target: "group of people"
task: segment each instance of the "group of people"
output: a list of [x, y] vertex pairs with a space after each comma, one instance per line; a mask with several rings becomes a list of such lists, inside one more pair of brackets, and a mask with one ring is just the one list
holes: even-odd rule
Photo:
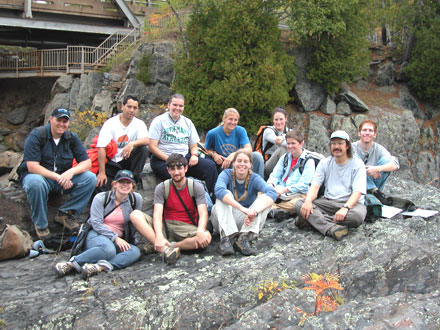
[[[92, 202], [88, 222], [92, 228], [87, 235], [84, 252], [54, 266], [57, 273], [63, 275], [75, 270], [87, 278], [102, 271], [109, 271], [126, 267], [139, 259], [141, 250], [134, 244], [136, 231], [150, 242], [144, 249], [161, 253], [166, 262], [175, 263], [181, 251], [205, 248], [211, 243], [211, 234], [220, 234], [220, 253], [225, 256], [238, 252], [247, 256], [257, 254], [253, 242], [263, 227], [268, 216], [281, 220], [297, 215], [296, 224], [298, 228], [311, 227], [323, 234], [339, 240], [346, 236], [349, 228], [359, 226], [365, 218], [364, 196], [368, 191], [384, 202], [383, 186], [390, 173], [399, 168], [399, 163], [384, 147], [374, 142], [377, 134], [377, 126], [372, 120], [364, 120], [359, 127], [360, 142], [351, 143], [348, 133], [337, 130], [330, 135], [330, 156], [317, 163], [304, 147], [304, 136], [300, 131], [287, 129], [287, 112], [282, 108], [276, 108], [273, 113], [273, 126], [265, 130], [263, 137], [263, 147], [267, 156], [267, 162], [260, 153], [252, 150], [246, 130], [238, 124], [240, 116], [236, 109], [230, 108], [225, 111], [220, 125], [207, 133], [205, 143], [207, 158], [199, 157], [198, 144], [200, 140], [196, 128], [190, 119], [182, 115], [184, 108], [184, 96], [174, 93], [168, 104], [168, 111], [154, 119], [148, 129], [144, 122], [135, 117], [139, 108], [139, 99], [129, 94], [122, 100], [121, 113], [107, 120], [100, 131], [96, 146], [98, 150], [98, 169], [96, 175], [90, 171], [91, 162], [84, 147], [76, 134], [69, 131], [70, 112], [62, 107], [54, 109], [47, 125], [34, 129], [26, 139], [23, 160], [19, 170], [21, 182], [27, 194], [36, 233], [42, 240], [50, 235], [47, 218], [47, 201], [49, 192], [70, 193], [70, 197], [60, 208], [54, 220], [71, 231], [80, 227], [77, 220], [97, 188], [112, 191], [97, 193]], [[156, 186], [154, 194], [154, 208], [152, 217], [142, 212], [142, 197], [133, 190], [141, 183], [141, 174], [149, 153], [152, 171], [164, 181]], [[215, 203], [209, 216], [206, 198], [211, 198]], [[110, 147], [116, 144], [117, 150], [112, 158], [108, 157]], [[207, 194], [204, 186], [199, 180], [206, 182]], [[318, 193], [325, 187], [323, 197]], [[207, 230], [209, 222], [213, 230]]]

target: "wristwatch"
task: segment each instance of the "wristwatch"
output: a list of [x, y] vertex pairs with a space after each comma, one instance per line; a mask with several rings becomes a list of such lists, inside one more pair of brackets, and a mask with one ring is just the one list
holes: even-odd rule
[[348, 210], [352, 209], [347, 205], [344, 205], [343, 208], [346, 208]]

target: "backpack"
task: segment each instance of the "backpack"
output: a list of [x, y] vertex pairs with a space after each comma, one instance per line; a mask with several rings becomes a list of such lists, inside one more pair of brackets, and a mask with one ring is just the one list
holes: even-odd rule
[[261, 126], [260, 126], [257, 132], [253, 150], [261, 153], [265, 162], [270, 158], [266, 153], [273, 145], [273, 143], [269, 142], [267, 142], [266, 146], [263, 150], [263, 135], [265, 130], [268, 129], [272, 129], [278, 137], [280, 135], [278, 131], [272, 126], [267, 125]]
[[[88, 233], [92, 227], [87, 221], [81, 225], [77, 233], [71, 237], [72, 242], [70, 255], [69, 259], [74, 256], [80, 253], [83, 249]], [[132, 210], [136, 210], [136, 199], [134, 193], [130, 191], [129, 195], [129, 199]], [[103, 209], [106, 208], [110, 201], [111, 195], [111, 191], [107, 191], [105, 194], [104, 206]], [[114, 209], [107, 213], [104, 218], [114, 210]]]
[[[305, 165], [309, 159], [313, 159], [313, 160], [315, 164], [315, 170], [321, 160], [325, 158], [325, 156], [319, 153], [306, 150], [305, 149], [306, 154], [305, 158], [301, 158], [297, 161], [300, 163], [296, 165], [301, 175], [303, 173]], [[288, 163], [288, 157], [289, 153], [284, 154], [283, 163], [283, 169], [284, 167], [283, 175], [284, 177], [284, 173], [289, 169], [287, 169]], [[320, 197], [324, 195], [325, 190], [325, 186], [326, 185], [322, 184], [318, 192], [318, 197]]]
[[28, 255], [29, 251], [31, 250], [33, 242], [31, 237], [28, 232], [20, 230], [16, 225], [7, 225], [3, 232], [0, 236], [0, 260], [5, 260], [15, 258], [20, 258]]
[[367, 208], [367, 212], [365, 220], [366, 222], [373, 223], [380, 218], [381, 218], [382, 214], [382, 208], [383, 204], [372, 194], [366, 194], [364, 204]]

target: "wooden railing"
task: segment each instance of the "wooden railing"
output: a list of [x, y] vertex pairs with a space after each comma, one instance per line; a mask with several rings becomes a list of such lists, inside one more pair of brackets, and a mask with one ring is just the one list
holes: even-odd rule
[[36, 50], [32, 49], [28, 50], [0, 50], [0, 77], [56, 76], [65, 74], [84, 73], [96, 70], [105, 65], [115, 56], [140, 40], [140, 27], [134, 29], [129, 33], [117, 32], [108, 37], [102, 44], [97, 47], [79, 46], [69, 46], [64, 49]]

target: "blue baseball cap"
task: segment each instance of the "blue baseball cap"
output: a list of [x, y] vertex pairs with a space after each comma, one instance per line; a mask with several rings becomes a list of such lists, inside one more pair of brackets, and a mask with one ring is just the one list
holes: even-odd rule
[[70, 121], [70, 112], [66, 109], [62, 107], [56, 107], [58, 108], [54, 109], [51, 115], [52, 116], [58, 118], [63, 117], [67, 117]]
[[132, 172], [128, 170], [121, 170], [119, 171], [118, 171], [114, 179], [114, 181], [119, 182], [117, 181], [124, 180], [128, 180], [135, 184], [135, 181], [134, 176]]

